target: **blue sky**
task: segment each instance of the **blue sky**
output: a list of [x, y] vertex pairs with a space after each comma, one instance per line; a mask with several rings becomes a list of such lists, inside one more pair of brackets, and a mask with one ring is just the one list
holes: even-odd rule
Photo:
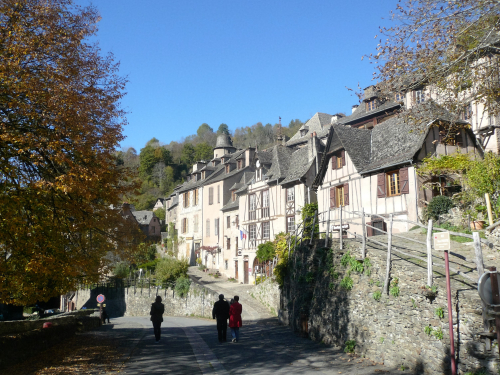
[[[374, 51], [379, 39], [373, 37], [378, 34], [379, 26], [389, 24], [389, 11], [395, 8], [396, 0], [325, 1], [265, 0], [141, 0], [101, 0], [92, 2], [99, 9], [102, 19], [99, 25], [98, 41], [103, 52], [112, 52], [121, 64], [120, 74], [128, 76], [127, 95], [121, 104], [129, 112], [123, 145], [141, 149], [152, 136], [165, 143], [193, 134], [202, 123], [206, 122], [215, 129], [223, 122], [232, 130], [242, 126], [250, 126], [258, 122], [275, 124], [280, 116], [284, 125], [297, 118], [304, 122], [317, 112], [333, 113], [342, 112], [349, 113], [358, 100], [346, 87], [365, 87], [371, 84], [373, 68], [366, 59], [361, 62], [361, 56]], [[77, 0], [80, 5], [90, 4], [91, 0]]]

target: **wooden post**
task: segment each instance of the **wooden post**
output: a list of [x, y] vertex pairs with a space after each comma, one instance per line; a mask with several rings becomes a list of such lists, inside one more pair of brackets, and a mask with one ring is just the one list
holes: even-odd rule
[[386, 294], [389, 294], [390, 273], [391, 263], [391, 258], [392, 236], [393, 216], [391, 213], [389, 216], [389, 221], [387, 230], [388, 238], [387, 260], [386, 277], [385, 276], [384, 290]]
[[343, 250], [343, 238], [342, 221], [342, 206], [340, 206], [340, 212], [339, 210], [340, 216], [340, 221], [339, 238], [339, 249], [342, 250]]
[[426, 241], [427, 245], [427, 275], [428, 277], [427, 284], [430, 288], [431, 287], [433, 283], [433, 270], [432, 249], [432, 238], [433, 222], [431, 218], [428, 222], [428, 228]]
[[365, 217], [364, 208], [362, 208], [362, 244], [361, 253], [362, 259], [365, 259], [366, 253], [366, 228]]
[[327, 228], [326, 229], [325, 246], [326, 247], [328, 247], [329, 243], [329, 237], [330, 219], [330, 208], [328, 208]]
[[315, 211], [313, 218], [313, 224], [311, 232], [311, 236], [309, 244], [311, 245], [313, 240], [314, 234], [315, 225], [316, 221], [317, 211]]
[[489, 193], [485, 193], [485, 198], [487, 209], [489, 224], [490, 226], [493, 225], [493, 221], [491, 204], [490, 200]]

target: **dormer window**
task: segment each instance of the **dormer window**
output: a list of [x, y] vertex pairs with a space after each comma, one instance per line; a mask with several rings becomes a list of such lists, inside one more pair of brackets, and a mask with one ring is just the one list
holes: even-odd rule
[[204, 179], [206, 178], [206, 173], [204, 170], [201, 175], [203, 180]]
[[231, 198], [232, 202], [235, 202], [236, 199], [236, 195], [235, 190], [232, 190], [231, 193]]
[[400, 102], [404, 101], [404, 94], [400, 93], [396, 93], [395, 96], [395, 100], [396, 102]]
[[229, 164], [225, 166], [225, 172], [228, 173], [230, 172], [230, 164]]
[[366, 109], [367, 111], [371, 111], [377, 108], [377, 99], [373, 99], [371, 100], [366, 102]]
[[300, 136], [302, 137], [306, 135], [308, 131], [308, 128], [303, 128], [305, 129], [300, 129]]
[[242, 159], [238, 159], [240, 160], [237, 160], [237, 169], [239, 170], [243, 168], [244, 166], [243, 160]]
[[415, 90], [417, 91], [413, 91], [413, 97], [415, 104], [423, 103], [425, 100], [425, 94], [423, 90]]

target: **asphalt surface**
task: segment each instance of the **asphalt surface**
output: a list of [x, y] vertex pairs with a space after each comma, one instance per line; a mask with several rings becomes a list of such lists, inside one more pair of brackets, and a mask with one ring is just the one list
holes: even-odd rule
[[215, 320], [189, 317], [165, 317], [162, 326], [162, 337], [159, 343], [155, 342], [152, 325], [148, 317], [123, 317], [111, 319], [111, 324], [101, 326], [102, 334], [119, 336], [122, 355], [119, 374], [222, 374], [254, 374], [259, 375], [276, 374], [391, 374], [412, 373], [407, 370], [403, 372], [398, 369], [391, 369], [362, 358], [348, 355], [339, 348], [334, 348], [297, 336], [287, 327], [280, 325], [276, 317], [271, 316], [267, 310], [249, 295], [253, 286], [236, 284], [221, 280], [215, 280], [191, 268], [190, 273], [192, 278], [219, 293], [224, 293], [227, 299], [238, 294], [243, 308], [243, 326], [240, 330], [240, 341], [232, 344], [228, 328], [228, 341], [222, 344], [218, 342]]

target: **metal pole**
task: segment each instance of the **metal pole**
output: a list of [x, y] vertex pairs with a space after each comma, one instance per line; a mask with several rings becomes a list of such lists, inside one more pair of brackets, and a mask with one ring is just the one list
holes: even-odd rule
[[330, 208], [328, 208], [328, 212], [327, 225], [326, 232], [325, 243], [325, 247], [328, 247], [329, 235], [330, 219]]
[[449, 267], [449, 250], [444, 250], [445, 262], [446, 280], [447, 290], [448, 312], [449, 327], [450, 345], [450, 351], [451, 365], [452, 375], [456, 375], [455, 351], [454, 342], [453, 320], [453, 316], [451, 294], [450, 276]]
[[386, 294], [389, 294], [389, 283], [390, 277], [391, 259], [392, 237], [393, 215], [394, 214], [390, 214], [389, 217], [389, 224], [387, 229], [388, 239], [387, 259], [386, 274], [384, 286], [384, 290]]
[[432, 249], [432, 234], [433, 222], [431, 218], [428, 223], [428, 228], [426, 241], [427, 245], [427, 273], [428, 279], [427, 284], [430, 288], [431, 287], [433, 282], [433, 270]]
[[343, 250], [343, 237], [342, 220], [342, 206], [340, 206], [340, 221], [339, 238], [339, 249], [342, 250]]
[[362, 208], [362, 244], [361, 253], [362, 259], [365, 259], [366, 255], [366, 228], [365, 217], [364, 208]]
[[[498, 305], [500, 304], [500, 295], [498, 286], [498, 282], [496, 270], [496, 267], [490, 267], [489, 270], [493, 272], [490, 275], [492, 294], [493, 304]], [[497, 342], [500, 342], [500, 316], [496, 314], [495, 316], [495, 320], [497, 337]], [[494, 312], [499, 312], [500, 308], [498, 307], [494, 307]], [[499, 347], [499, 355], [500, 353], [500, 345]]]

